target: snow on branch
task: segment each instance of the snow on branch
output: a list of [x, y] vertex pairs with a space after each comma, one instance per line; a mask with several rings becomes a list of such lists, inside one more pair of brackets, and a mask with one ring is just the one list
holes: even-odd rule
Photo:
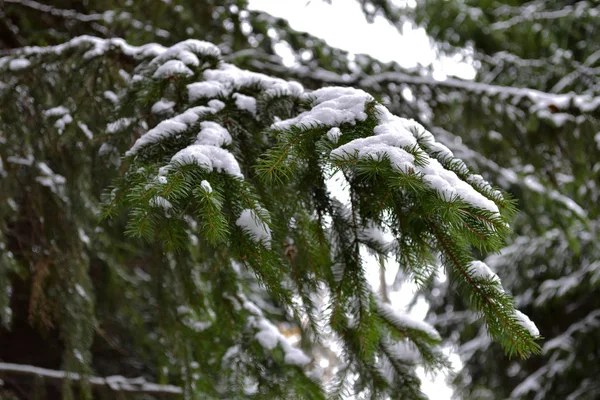
[[491, 30], [505, 30], [510, 28], [513, 26], [527, 22], [533, 22], [545, 20], [552, 20], [571, 17], [575, 19], [585, 17], [586, 15], [590, 17], [597, 17], [600, 13], [600, 7], [592, 8], [588, 2], [583, 1], [578, 3], [574, 6], [567, 6], [559, 10], [545, 11], [541, 11], [535, 6], [526, 6], [522, 7], [521, 12], [506, 21], [500, 21], [496, 22], [491, 25]]
[[184, 392], [180, 387], [171, 385], [163, 385], [147, 382], [143, 377], [135, 378], [127, 378], [118, 375], [106, 377], [82, 376], [78, 373], [42, 368], [35, 366], [0, 362], [0, 375], [5, 375], [9, 374], [38, 376], [47, 379], [61, 382], [65, 380], [78, 381], [86, 378], [90, 385], [96, 387], [107, 387], [112, 391], [140, 394], [165, 395], [180, 395]]
[[[82, 35], [71, 40], [54, 46], [29, 46], [1, 52], [0, 55], [10, 55], [17, 54], [26, 56], [50, 54], [59, 55], [82, 46], [88, 45], [92, 47], [83, 55], [84, 59], [90, 59], [105, 54], [108, 50], [112, 49], [121, 51], [123, 55], [134, 58], [154, 57], [165, 52], [166, 48], [161, 45], [154, 43], [147, 44], [142, 46], [136, 46], [130, 45], [121, 38], [113, 38], [107, 39], [86, 35]], [[0, 65], [5, 58], [0, 58]]]
[[388, 72], [363, 79], [359, 85], [362, 87], [368, 87], [376, 84], [391, 83], [402, 83], [460, 90], [467, 92], [492, 96], [498, 96], [502, 98], [527, 98], [532, 104], [532, 109], [537, 110], [553, 106], [560, 110], [572, 108], [578, 111], [582, 114], [591, 113], [600, 109], [600, 96], [594, 97], [588, 95], [566, 94], [556, 94], [544, 92], [535, 89], [501, 86], [460, 80], [451, 78], [441, 81], [436, 80], [430, 77], [424, 77], [414, 76], [400, 72]]
[[503, 86], [450, 78], [443, 80], [437, 80], [431, 77], [423, 76], [417, 76], [402, 72], [384, 72], [375, 76], [355, 75], [341, 75], [322, 69], [313, 69], [306, 67], [300, 67], [291, 69], [259, 61], [249, 62], [253, 67], [268, 72], [279, 74], [286, 73], [298, 79], [308, 79], [317, 83], [321, 86], [326, 85], [336, 85], [351, 86], [362, 89], [368, 92], [376, 90], [379, 85], [384, 85], [389, 83], [402, 84], [463, 91], [469, 93], [491, 97], [497, 96], [503, 99], [513, 99], [512, 104], [517, 104], [516, 100], [525, 98], [530, 101], [531, 112], [544, 111], [551, 107], [561, 110], [576, 111], [580, 114], [600, 113], [600, 96], [593, 96], [585, 94], [559, 94], [544, 92], [537, 89]]

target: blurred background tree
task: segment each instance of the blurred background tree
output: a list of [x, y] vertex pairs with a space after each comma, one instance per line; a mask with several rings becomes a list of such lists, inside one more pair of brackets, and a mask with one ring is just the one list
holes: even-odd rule
[[[296, 80], [308, 88], [342, 84], [364, 89], [388, 107], [393, 113], [418, 120], [467, 164], [516, 197], [520, 211], [514, 222], [515, 233], [505, 249], [487, 260], [522, 309], [536, 322], [544, 338], [542, 354], [525, 361], [504, 358], [501, 347], [491, 342], [476, 315], [468, 311], [452, 281], [429, 277], [424, 292], [431, 304], [430, 321], [458, 347], [464, 366], [454, 380], [460, 398], [589, 398], [600, 391], [596, 382], [598, 351], [598, 234], [599, 114], [600, 41], [593, 34], [599, 31], [598, 7], [591, 2], [517, 1], [490, 2], [429, 0], [408, 7], [389, 0], [360, 1], [368, 19], [380, 14], [400, 29], [407, 19], [425, 27], [440, 55], [467, 54], [477, 70], [475, 81], [433, 79], [431, 67], [407, 71], [392, 63], [383, 63], [364, 55], [353, 57], [310, 35], [292, 30], [286, 21], [247, 8], [247, 1], [57, 1], [45, 4], [29, 0], [4, 0], [0, 15], [0, 47], [5, 54], [18, 47], [56, 45], [77, 36], [121, 37], [134, 46], [154, 42], [168, 46], [191, 37], [218, 43], [225, 60], [240, 67]], [[12, 98], [32, 93], [2, 93], [1, 131], [15, 133], [15, 126], [23, 128], [19, 140], [2, 144], [3, 176], [14, 166], [21, 166], [0, 184], [6, 199], [0, 207], [3, 254], [0, 275], [0, 318], [12, 328], [0, 330], [0, 359], [55, 369], [79, 365], [78, 358], [93, 355], [95, 372], [105, 375], [117, 374], [158, 376], [165, 383], [172, 371], [154, 370], [154, 361], [161, 356], [161, 335], [141, 334], [155, 329], [173, 335], [168, 317], [160, 327], [147, 325], [161, 320], [170, 293], [158, 303], [145, 267], [164, 260], [152, 256], [152, 246], [122, 239], [124, 221], [97, 226], [100, 194], [120, 172], [119, 155], [128, 148], [126, 142], [102, 146], [107, 137], [105, 127], [117, 117], [115, 102], [120, 82], [112, 77], [135, 66], [131, 59], [120, 55], [94, 65], [99, 86], [92, 89], [74, 73], [68, 91], [56, 91], [53, 83], [40, 76], [27, 76], [42, 103], [27, 109]], [[285, 66], [273, 48], [288, 45], [295, 59], [294, 67]], [[78, 113], [66, 114], [57, 109], [40, 118], [53, 105], [64, 104]], [[35, 153], [35, 160], [52, 159], [52, 170], [29, 157]], [[66, 342], [78, 345], [67, 349], [68, 358], [62, 359]], [[68, 68], [88, 68], [85, 62]], [[121, 237], [121, 245], [115, 249], [115, 238]], [[395, 288], [405, 275], [399, 273]], [[41, 132], [37, 139], [28, 132]], [[90, 107], [75, 107], [89, 101]], [[51, 329], [58, 322], [62, 329]]]

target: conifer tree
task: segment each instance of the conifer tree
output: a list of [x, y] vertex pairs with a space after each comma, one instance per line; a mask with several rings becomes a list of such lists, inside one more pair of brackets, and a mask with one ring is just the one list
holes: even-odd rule
[[[558, 279], [572, 272], [579, 276], [594, 275], [595, 141], [598, 104], [592, 78], [587, 86], [574, 71], [593, 72], [595, 44], [573, 56], [560, 56], [567, 72], [513, 57], [508, 51], [527, 57], [535, 41], [519, 53], [513, 45], [523, 24], [512, 24], [488, 46], [483, 25], [464, 24], [457, 40], [446, 24], [463, 15], [483, 24], [516, 18], [518, 9], [506, 4], [489, 15], [461, 3], [427, 2], [415, 15], [449, 54], [474, 39], [473, 57], [482, 64], [478, 83], [430, 78], [430, 71], [409, 71], [362, 56], [353, 58], [309, 35], [292, 31], [285, 21], [246, 9], [246, 1], [98, 2], [62, 2], [50, 5], [30, 0], [7, 0], [0, 26], [5, 56], [0, 63], [2, 192], [7, 199], [0, 207], [3, 254], [0, 275], [1, 342], [12, 344], [0, 349], [2, 375], [14, 396], [36, 376], [35, 395], [51, 397], [167, 394], [221, 398], [345, 398], [351, 393], [378, 398], [421, 398], [415, 366], [438, 370], [448, 366], [439, 349], [441, 338], [433, 327], [396, 312], [369, 289], [364, 276], [361, 249], [397, 260], [403, 272], [432, 294], [433, 272], [444, 266], [459, 296], [449, 298], [455, 313], [466, 305], [484, 315], [483, 337], [489, 333], [503, 352], [525, 356], [537, 351], [535, 326], [516, 310], [493, 271], [479, 259], [503, 247], [505, 238], [517, 243], [485, 262], [497, 271], [509, 291], [527, 292], [526, 278], [540, 264], [555, 283], [545, 301], [564, 297]], [[367, 16], [383, 15], [398, 26], [413, 12], [386, 1], [361, 1]], [[501, 391], [511, 387], [497, 370], [461, 387], [464, 394], [485, 386]], [[351, 203], [336, 202], [325, 183], [335, 173], [346, 180]], [[296, 58], [296, 67], [286, 68], [274, 53], [275, 44], [288, 46]], [[526, 362], [510, 359], [522, 369], [511, 382], [524, 380], [542, 360], [537, 356]], [[469, 166], [517, 197], [522, 212], [513, 220], [514, 206], [508, 195], [492, 188]], [[579, 37], [594, 27], [592, 6], [569, 14], [583, 16]], [[595, 313], [581, 310], [586, 322], [569, 311], [573, 320], [593, 328]], [[516, 303], [536, 319], [543, 316], [519, 295]], [[535, 242], [549, 244], [567, 249], [555, 258]], [[319, 360], [326, 357], [333, 366], [320, 377]], [[502, 368], [505, 354], [493, 355], [493, 368]], [[394, 235], [393, 243], [381, 243], [381, 230]], [[439, 324], [443, 336], [450, 337], [454, 326]], [[507, 222], [513, 223], [519, 238], [510, 240]], [[594, 348], [593, 340], [576, 348], [582, 354]], [[548, 42], [543, 58], [557, 49]], [[549, 348], [559, 358], [563, 345]], [[448, 299], [429, 296], [436, 306]], [[18, 348], [27, 336], [31, 349]], [[580, 141], [564, 140], [575, 131]], [[561, 163], [547, 164], [553, 153]], [[525, 64], [527, 73], [511, 73]], [[471, 328], [465, 330], [463, 340], [470, 340]], [[561, 89], [547, 87], [560, 79]], [[217, 47], [188, 37], [215, 42]], [[581, 94], [558, 95], [571, 89]], [[145, 381], [121, 378], [143, 376]]]

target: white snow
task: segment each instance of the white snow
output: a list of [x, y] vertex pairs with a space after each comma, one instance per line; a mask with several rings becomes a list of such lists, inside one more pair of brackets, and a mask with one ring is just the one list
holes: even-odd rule
[[415, 159], [413, 155], [409, 153], [401, 147], [407, 145], [406, 138], [400, 135], [388, 134], [373, 136], [356, 139], [348, 143], [339, 147], [331, 152], [331, 156], [336, 156], [340, 158], [347, 158], [347, 156], [355, 156], [360, 159], [371, 159], [380, 160], [386, 157], [390, 160], [392, 167], [406, 174], [415, 169], [414, 163]]
[[284, 358], [284, 362], [288, 364], [295, 365], [303, 366], [308, 364], [311, 360], [304, 352], [294, 347], [289, 347], [286, 351], [285, 357]]
[[191, 145], [181, 150], [171, 158], [171, 164], [178, 164], [182, 165], [195, 164], [210, 172], [214, 169], [218, 172], [224, 172], [230, 175], [243, 178], [239, 165], [232, 154], [228, 151], [219, 147], [203, 145]]
[[213, 81], [204, 81], [202, 82], [198, 82], [192, 83], [187, 85], [188, 93], [188, 97], [190, 102], [194, 102], [202, 98], [212, 98], [228, 94], [228, 92], [223, 84], [219, 82]]
[[329, 140], [333, 143], [337, 143], [338, 142], [340, 137], [342, 134], [341, 129], [337, 127], [333, 127], [327, 132], [327, 136]]
[[168, 200], [161, 196], [154, 196], [154, 197], [150, 199], [149, 204], [153, 207], [161, 208], [165, 211], [170, 211], [173, 207], [172, 203], [168, 201]]
[[453, 152], [446, 146], [436, 141], [435, 140], [434, 136], [418, 123], [412, 120], [410, 120], [413, 124], [413, 128], [418, 132], [418, 136], [419, 142], [425, 145], [429, 152], [435, 154], [436, 157], [443, 160], [449, 158], [454, 158]]
[[544, 109], [537, 112], [538, 116], [542, 119], [551, 120], [555, 127], [561, 127], [568, 121], [574, 121], [575, 117], [568, 113], [564, 113], [560, 112], [556, 113], [552, 113], [549, 109]]
[[567, 330], [554, 338], [545, 342], [542, 350], [542, 354], [546, 354], [555, 349], [562, 349], [566, 351], [571, 351], [573, 344], [576, 343], [576, 338], [573, 337], [574, 334], [584, 334], [600, 326], [600, 310], [596, 309], [588, 314], [586, 317], [569, 326]]
[[43, 186], [47, 187], [54, 193], [62, 197], [64, 193], [64, 186], [66, 182], [66, 178], [63, 176], [55, 173], [46, 163], [42, 162], [38, 162], [37, 166], [40, 171], [42, 175], [35, 178], [36, 181]]
[[367, 118], [365, 111], [365, 103], [374, 100], [371, 96], [365, 92], [359, 89], [339, 87], [326, 87], [313, 91], [305, 97], [313, 100], [313, 107], [311, 110], [304, 112], [293, 118], [274, 123], [271, 128], [282, 130], [290, 128], [292, 126], [310, 126], [314, 125], [337, 126], [344, 123], [355, 124], [357, 120], [361, 121]]
[[253, 395], [257, 393], [259, 384], [256, 380], [251, 377], [247, 376], [245, 376], [243, 380], [243, 388], [244, 394], [249, 395]]
[[239, 345], [234, 345], [228, 349], [223, 357], [222, 361], [226, 361], [238, 355], [240, 351], [240, 349]]
[[[477, 174], [470, 174], [467, 179], [468, 182], [474, 186], [481, 189], [481, 190], [492, 191], [493, 189], [489, 182], [486, 181], [481, 175]], [[493, 194], [497, 195], [502, 198], [502, 193], [496, 190]]]
[[235, 102], [238, 109], [249, 111], [252, 115], [256, 115], [257, 110], [257, 106], [256, 99], [253, 97], [245, 95], [238, 93], [234, 93], [233, 96], [236, 100]]
[[473, 206], [485, 209], [499, 215], [499, 209], [495, 203], [478, 192], [470, 185], [461, 179], [452, 171], [447, 170], [435, 159], [430, 159], [426, 166], [418, 168], [424, 175], [423, 179], [431, 187], [439, 193], [442, 198], [449, 200], [457, 197]]
[[218, 146], [228, 145], [232, 143], [232, 138], [228, 131], [219, 124], [215, 122], [211, 121], [204, 121], [200, 123], [201, 130], [196, 139], [195, 144], [199, 145]]
[[201, 332], [211, 327], [212, 326], [212, 322], [208, 321], [196, 321], [189, 324], [192, 326], [189, 326], [197, 332]]
[[106, 128], [106, 132], [110, 134], [113, 134], [118, 132], [128, 127], [134, 122], [134, 118], [121, 118], [117, 120], [108, 124]]
[[[551, 279], [546, 280], [539, 285], [539, 294], [535, 301], [535, 305], [541, 305], [546, 302], [549, 298], [562, 297], [571, 290], [578, 287], [581, 283], [582, 279], [589, 273], [589, 266], [580, 269], [575, 272], [555, 280]], [[594, 268], [593, 264], [590, 265]]]
[[69, 114], [65, 114], [57, 120], [56, 120], [54, 125], [58, 130], [59, 135], [61, 135], [65, 129], [66, 125], [70, 124], [73, 120], [72, 116]]
[[178, 43], [162, 51], [156, 58], [152, 60], [152, 64], [162, 63], [166, 60], [176, 59], [187, 66], [197, 67], [201, 64], [197, 54], [204, 55], [219, 56], [220, 52], [219, 48], [213, 44], [208, 42], [193, 39], [189, 39]]
[[[419, 363], [422, 358], [417, 350], [405, 340], [393, 340], [388, 337], [383, 337], [383, 344], [388, 348], [391, 359], [400, 360], [407, 367]], [[387, 357], [382, 357], [377, 360], [376, 365], [380, 373], [390, 386], [395, 384], [395, 368]], [[416, 378], [415, 371], [411, 368], [407, 368], [406, 372], [407, 374]]]
[[29, 60], [21, 58], [17, 59], [14, 59], [9, 62], [9, 69], [12, 71], [16, 71], [24, 69], [28, 67], [31, 63]]
[[469, 268], [472, 273], [474, 277], [493, 281], [501, 285], [501, 282], [498, 276], [490, 269], [488, 265], [481, 261], [475, 260], [469, 263]]
[[515, 310], [515, 315], [519, 321], [522, 326], [526, 329], [527, 329], [530, 334], [535, 337], [539, 336], [540, 333], [538, 329], [535, 324], [529, 319], [530, 318], [518, 310]]
[[44, 111], [44, 116], [48, 117], [62, 116], [69, 113], [69, 111], [66, 107], [62, 106], [57, 106]]
[[465, 343], [459, 347], [459, 353], [462, 359], [466, 362], [474, 355], [476, 351], [480, 351], [485, 350], [489, 347], [491, 343], [491, 339], [485, 330], [486, 334], [483, 335], [479, 334], [473, 339]]
[[199, 106], [188, 109], [185, 112], [174, 117], [163, 121], [140, 137], [134, 144], [125, 154], [127, 156], [134, 156], [143, 147], [182, 133], [188, 129], [188, 125], [196, 122], [203, 115], [216, 112], [213, 108], [204, 106]]
[[176, 60], [169, 60], [157, 68], [152, 78], [159, 79], [175, 75], [192, 76], [194, 72], [186, 66], [182, 61]]
[[225, 107], [225, 103], [221, 101], [216, 99], [213, 99], [208, 102], [208, 106], [215, 110], [215, 112], [217, 112], [221, 110]]
[[204, 180], [201, 181], [201, 186], [204, 191], [208, 193], [212, 193], [213, 190], [212, 187], [208, 181]]
[[81, 121], [78, 121], [77, 124], [78, 126], [82, 131], [88, 139], [92, 140], [94, 137], [94, 136], [92, 132], [86, 124]]
[[137, 47], [127, 44], [124, 39], [119, 38], [103, 39], [91, 36], [84, 35], [75, 38], [67, 42], [54, 46], [46, 46], [42, 47], [34, 46], [21, 48], [20, 51], [24, 54], [55, 54], [59, 55], [66, 51], [73, 48], [82, 47], [86, 45], [91, 45], [91, 49], [86, 52], [83, 56], [84, 59], [89, 59], [103, 55], [107, 51], [112, 48], [118, 48], [125, 54], [134, 57], [144, 58], [151, 56], [157, 56], [165, 52], [166, 48], [156, 43], [152, 43]]
[[[532, 175], [528, 175], [523, 178], [523, 183], [531, 190], [541, 194], [548, 193], [548, 196], [552, 199], [560, 202], [573, 212], [579, 216], [583, 218], [587, 218], [587, 213], [585, 210], [569, 197], [564, 195], [557, 191], [553, 190], [547, 190], [540, 182], [537, 177]], [[514, 174], [514, 172], [509, 170], [504, 170], [508, 173], [506, 175], [507, 179], [510, 178], [510, 174]], [[514, 179], [516, 180], [516, 176]]]
[[407, 314], [396, 312], [389, 304], [379, 301], [378, 300], [377, 306], [382, 314], [389, 318], [394, 320], [397, 325], [412, 329], [421, 331], [427, 334], [431, 338], [435, 340], [441, 340], [441, 336], [433, 326], [423, 321], [414, 318]]
[[34, 156], [30, 154], [25, 158], [14, 156], [9, 156], [6, 161], [9, 163], [27, 166], [32, 166], [35, 160]]
[[271, 231], [268, 225], [260, 219], [255, 211], [251, 209], [244, 209], [239, 217], [236, 221], [236, 225], [242, 228], [243, 231], [250, 235], [253, 240], [263, 243], [268, 248], [270, 248], [271, 235]]
[[151, 111], [154, 114], [159, 114], [169, 112], [171, 112], [176, 103], [174, 101], [170, 101], [163, 98], [164, 99], [162, 99], [158, 101], [152, 106]]
[[116, 147], [113, 146], [107, 143], [102, 143], [102, 144], [98, 150], [98, 154], [102, 156], [106, 155], [113, 152], [117, 150]]
[[118, 104], [119, 99], [117, 93], [116, 95], [113, 91], [107, 90], [108, 91], [104, 91], [103, 95], [106, 99], [110, 101], [114, 104]]
[[518, 385], [515, 388], [511, 393], [510, 398], [521, 398], [526, 395], [529, 391], [533, 391], [535, 393], [539, 393], [542, 387], [538, 381], [541, 376], [545, 373], [547, 369], [544, 366], [526, 378]]
[[302, 366], [307, 365], [312, 360], [303, 351], [293, 346], [285, 336], [283, 336], [277, 327], [265, 318], [261, 310], [255, 304], [248, 300], [244, 300], [243, 307], [254, 315], [249, 317], [249, 324], [259, 331], [255, 334], [255, 338], [266, 350], [273, 350], [279, 344], [285, 353], [284, 362], [287, 364]]
[[260, 331], [254, 336], [260, 344], [265, 348], [269, 350], [273, 350], [277, 345], [279, 341], [279, 337], [281, 334], [277, 328], [272, 324], [264, 319], [260, 319], [257, 324]]
[[262, 316], [262, 312], [261, 309], [252, 302], [250, 301], [244, 301], [243, 306], [243, 307], [251, 313], [253, 314]]
[[492, 130], [488, 132], [488, 134], [489, 138], [496, 141], [500, 141], [503, 139], [503, 135], [500, 133], [494, 130]]
[[[89, 245], [90, 245], [91, 241], [89, 237], [82, 228], [78, 228], [78, 234], [80, 239], [84, 244]], [[80, 285], [76, 285], [77, 288]]]
[[425, 134], [425, 130], [422, 126], [411, 119], [400, 118], [394, 115], [385, 107], [379, 104], [375, 106], [375, 107], [379, 120], [379, 124], [374, 129], [374, 133], [377, 135], [393, 134], [394, 135], [402, 136], [407, 142], [406, 146], [412, 146], [417, 144], [415, 136], [415, 132], [421, 135]]
[[240, 69], [234, 65], [228, 64], [221, 64], [218, 69], [208, 70], [204, 72], [204, 78], [208, 81], [216, 81], [237, 88], [245, 86], [258, 85], [264, 89], [269, 94], [292, 95], [300, 95], [303, 91], [303, 87], [299, 83], [272, 77], [259, 73]]
[[168, 136], [174, 136], [187, 130], [187, 124], [178, 121], [174, 119], [170, 119], [161, 122], [154, 128], [139, 138], [131, 149], [126, 152], [126, 157], [137, 153], [138, 149], [148, 144], [155, 143]]

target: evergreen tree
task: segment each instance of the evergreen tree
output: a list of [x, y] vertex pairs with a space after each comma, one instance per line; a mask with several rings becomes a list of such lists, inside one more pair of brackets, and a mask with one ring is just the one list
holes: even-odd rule
[[[467, 164], [517, 197], [522, 212], [514, 219], [515, 243], [487, 262], [498, 272], [508, 290], [526, 294], [529, 279], [554, 279], [555, 286], [544, 291], [546, 314], [533, 307], [534, 294], [516, 297], [518, 306], [542, 321], [542, 337], [554, 336], [556, 305], [571, 302], [558, 279], [594, 275], [596, 144], [598, 105], [594, 83], [595, 43], [577, 53], [559, 52], [545, 34], [527, 36], [533, 43], [522, 44], [520, 29], [538, 32], [534, 22], [507, 23], [501, 34], [487, 35], [486, 26], [542, 10], [542, 1], [521, 9], [510, 4], [479, 12], [465, 3], [427, 2], [414, 15], [450, 54], [467, 43], [480, 66], [478, 83], [430, 78], [430, 71], [409, 71], [362, 56], [353, 59], [312, 36], [292, 31], [285, 21], [246, 9], [246, 1], [98, 2], [61, 1], [48, 5], [29, 0], [7, 0], [0, 24], [2, 47], [9, 48], [1, 62], [2, 191], [7, 200], [0, 207], [3, 252], [0, 276], [0, 316], [5, 329], [0, 330], [2, 376], [14, 396], [37, 375], [37, 396], [91, 395], [172, 393], [220, 398], [307, 398], [359, 396], [421, 398], [415, 366], [436, 370], [448, 365], [438, 349], [441, 338], [431, 326], [397, 313], [370, 291], [363, 273], [361, 248], [393, 259], [430, 294], [438, 262], [446, 268], [459, 295], [449, 299], [455, 318], [466, 303], [483, 315], [489, 333], [507, 353], [524, 356], [537, 351], [535, 328], [514, 307], [495, 274], [479, 259], [503, 246], [513, 214], [513, 202], [468, 169]], [[508, 391], [542, 365], [549, 370], [566, 355], [565, 373], [588, 374], [592, 371], [571, 361], [595, 348], [592, 335], [570, 355], [561, 344], [544, 348], [552, 363], [535, 356], [526, 362], [482, 352], [493, 372], [483, 376], [463, 370], [462, 392], [474, 392], [482, 386]], [[552, 14], [581, 26], [564, 46], [575, 43], [594, 27], [594, 8], [575, 5], [565, 11], [543, 10], [545, 29], [557, 34]], [[383, 15], [398, 26], [413, 12], [386, 1], [362, 1], [366, 16]], [[578, 288], [581, 317], [565, 307], [565, 321], [580, 321], [586, 329], [559, 329], [569, 335], [594, 327], [595, 318], [584, 288]], [[351, 203], [338, 203], [325, 184], [334, 172], [346, 179]], [[295, 68], [284, 67], [272, 49], [278, 43], [289, 47], [297, 59]], [[318, 361], [326, 356], [334, 366], [319, 379]], [[438, 326], [448, 338], [455, 327], [438, 318]], [[81, 385], [59, 370], [82, 373]], [[381, 230], [394, 234], [393, 243], [381, 243]], [[557, 256], [536, 243], [566, 249]], [[149, 383], [106, 375], [144, 376]], [[468, 328], [460, 339], [471, 340], [478, 328]], [[558, 57], [562, 69], [547, 66], [551, 57]], [[295, 347], [282, 332], [302, 338]], [[449, 298], [430, 297], [437, 306]], [[577, 71], [589, 71], [589, 84]], [[187, 37], [215, 42], [218, 48]], [[28, 364], [52, 369], [34, 371]], [[578, 141], [563, 139], [575, 132]], [[422, 124], [392, 116], [389, 111]], [[554, 95], [571, 90], [581, 94]]]

